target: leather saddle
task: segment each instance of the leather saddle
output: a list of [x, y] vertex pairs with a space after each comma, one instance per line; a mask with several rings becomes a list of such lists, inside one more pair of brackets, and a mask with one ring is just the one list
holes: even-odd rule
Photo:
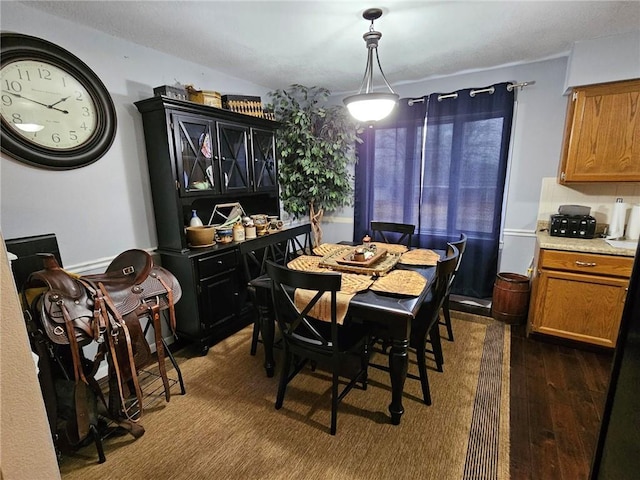
[[[179, 282], [168, 270], [154, 264], [151, 255], [143, 250], [133, 249], [119, 254], [110, 264], [104, 273], [81, 276], [74, 275], [62, 269], [52, 254], [43, 254], [44, 269], [30, 274], [25, 286], [26, 297], [32, 311], [36, 312], [43, 330], [53, 343], [70, 346], [76, 383], [92, 384], [97, 365], [106, 356], [109, 362], [110, 387], [117, 384], [118, 393], [114, 396], [110, 390], [110, 399], [115, 398], [114, 405], [108, 406], [113, 417], [123, 414], [130, 420], [135, 421], [127, 410], [126, 392], [129, 384], [133, 384], [141, 414], [142, 394], [138, 381], [137, 371], [151, 362], [151, 353], [139, 320], [145, 317], [153, 324], [158, 364], [165, 389], [165, 397], [169, 402], [170, 394], [164, 359], [164, 350], [160, 311], [169, 309], [170, 327], [175, 335], [175, 321], [174, 304], [180, 299], [182, 292]], [[98, 342], [99, 346], [91, 373], [87, 373], [82, 364], [83, 353], [81, 348], [93, 341]]]
[[[44, 295], [40, 297], [38, 310], [41, 314], [43, 326], [48, 337], [56, 344], [69, 344], [69, 339], [65, 327], [64, 308], [73, 322], [78, 345], [84, 346], [92, 341], [99, 341], [101, 333], [94, 323], [95, 297], [102, 285], [104, 290], [121, 316], [125, 316], [138, 309], [140, 316], [145, 313], [150, 304], [157, 304], [160, 310], [165, 310], [177, 302], [183, 293], [175, 276], [162, 267], [154, 265], [151, 255], [142, 250], [132, 249], [122, 253], [113, 260], [104, 273], [81, 276], [71, 274], [60, 267], [53, 254], [42, 254], [45, 269], [34, 273], [28, 279], [26, 288], [46, 288]], [[173, 318], [171, 326], [175, 332], [175, 322]]]

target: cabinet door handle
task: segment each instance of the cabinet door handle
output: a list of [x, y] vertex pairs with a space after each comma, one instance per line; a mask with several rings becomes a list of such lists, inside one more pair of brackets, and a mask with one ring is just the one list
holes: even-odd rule
[[593, 267], [597, 266], [597, 263], [593, 262], [589, 262], [575, 261], [575, 263], [577, 266], [584, 267]]

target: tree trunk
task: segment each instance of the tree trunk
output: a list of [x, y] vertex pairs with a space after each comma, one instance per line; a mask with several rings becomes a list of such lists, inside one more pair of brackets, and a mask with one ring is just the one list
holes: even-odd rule
[[313, 235], [313, 246], [316, 247], [322, 243], [322, 230], [320, 225], [323, 217], [324, 211], [322, 208], [315, 212], [313, 201], [310, 205], [310, 218]]

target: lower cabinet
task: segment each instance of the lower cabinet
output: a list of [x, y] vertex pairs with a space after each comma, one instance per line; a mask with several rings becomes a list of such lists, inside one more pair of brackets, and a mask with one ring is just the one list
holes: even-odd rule
[[210, 251], [203, 253], [177, 253], [160, 251], [162, 264], [177, 277], [181, 285], [183, 293], [181, 300], [176, 304], [177, 337], [197, 343], [202, 354], [206, 354], [210, 346], [246, 326], [251, 320], [248, 315], [249, 309], [245, 302], [246, 296], [245, 282], [242, 281], [237, 249], [230, 248], [222, 251]]
[[176, 251], [165, 249], [158, 249], [162, 266], [174, 274], [180, 283], [182, 290], [182, 298], [175, 304], [177, 336], [179, 340], [187, 340], [196, 343], [202, 354], [206, 354], [210, 346], [240, 330], [255, 320], [256, 311], [249, 298], [247, 286], [250, 279], [260, 274], [252, 262], [245, 262], [248, 254], [243, 252], [258, 253], [256, 258], [263, 258], [258, 252], [267, 247], [272, 248], [273, 254], [270, 258], [274, 258], [278, 262], [286, 260], [290, 254], [303, 251], [309, 253], [311, 228], [310, 224], [304, 224], [273, 232], [263, 237], [242, 242], [226, 244], [218, 244], [209, 248]]
[[601, 346], [615, 348], [621, 318], [633, 262], [633, 258], [617, 256], [543, 249], [538, 249], [536, 253], [536, 264], [532, 284], [532, 300], [530, 304], [528, 331], [550, 335]]

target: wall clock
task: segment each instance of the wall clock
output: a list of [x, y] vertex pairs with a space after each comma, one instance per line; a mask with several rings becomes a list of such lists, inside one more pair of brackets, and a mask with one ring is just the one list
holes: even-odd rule
[[17, 160], [33, 166], [57, 170], [78, 168], [93, 163], [108, 151], [115, 136], [117, 123], [114, 104], [108, 91], [96, 74], [81, 60], [63, 48], [42, 39], [21, 34], [2, 32], [0, 39], [0, 110], [2, 138], [0, 142], [1, 151]]

